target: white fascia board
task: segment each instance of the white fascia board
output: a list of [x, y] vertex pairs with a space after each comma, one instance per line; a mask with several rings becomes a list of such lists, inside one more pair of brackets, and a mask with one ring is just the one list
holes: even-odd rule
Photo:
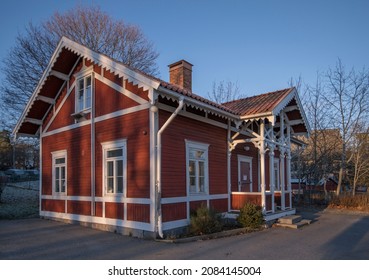
[[104, 67], [121, 76], [127, 77], [129, 79], [136, 81], [145, 85], [150, 88], [158, 89], [160, 82], [156, 81], [145, 76], [137, 72], [126, 67], [122, 64], [113, 60], [106, 56], [98, 53], [88, 48], [65, 37], [61, 39], [65, 41], [65, 47], [69, 50], [79, 55], [91, 60], [95, 63]]
[[239, 116], [225, 111], [208, 104], [205, 103], [195, 99], [176, 92], [168, 89], [164, 87], [160, 86], [158, 89], [159, 93], [164, 93], [164, 95], [168, 95], [173, 97], [178, 100], [182, 98], [184, 98], [185, 103], [189, 104], [193, 104], [193, 105], [204, 109], [205, 110], [212, 111], [218, 115], [222, 115], [235, 121], [240, 119], [240, 117]]
[[285, 98], [273, 111], [273, 113], [277, 116], [288, 104], [293, 98], [295, 98], [297, 105], [298, 108], [302, 117], [303, 123], [305, 125], [307, 132], [308, 136], [310, 133], [311, 129], [304, 110], [296, 88], [293, 88], [293, 89]]
[[39, 81], [28, 102], [19, 119], [13, 130], [13, 134], [16, 138], [16, 136], [21, 124], [23, 123], [26, 116], [33, 104], [41, 89], [50, 73], [51, 69], [54, 64], [56, 59], [59, 55], [64, 45], [64, 41], [65, 37], [62, 37], [62, 38], [59, 42], [49, 62], [49, 63]]
[[287, 96], [272, 110], [272, 114], [276, 116], [278, 116], [280, 113], [288, 104], [295, 96], [297, 92], [296, 91], [294, 88], [293, 90], [291, 90]]

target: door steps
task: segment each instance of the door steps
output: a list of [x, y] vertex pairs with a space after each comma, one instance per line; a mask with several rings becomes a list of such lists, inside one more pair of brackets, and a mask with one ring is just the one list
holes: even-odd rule
[[291, 216], [286, 216], [278, 219], [278, 221], [272, 226], [277, 227], [281, 227], [288, 228], [297, 229], [303, 226], [308, 225], [312, 222], [310, 221], [312, 220], [304, 219], [299, 215], [289, 215]]

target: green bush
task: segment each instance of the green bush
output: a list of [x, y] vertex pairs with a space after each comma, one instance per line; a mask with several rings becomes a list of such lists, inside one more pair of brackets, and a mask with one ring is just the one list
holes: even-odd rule
[[208, 208], [204, 205], [203, 205], [197, 209], [195, 213], [191, 216], [190, 223], [190, 231], [192, 234], [199, 235], [208, 234], [218, 232], [220, 232], [222, 229], [221, 215], [214, 210]]
[[255, 205], [250, 203], [246, 203], [240, 210], [240, 214], [237, 218], [238, 223], [243, 227], [256, 229], [260, 227], [264, 222], [261, 207]]

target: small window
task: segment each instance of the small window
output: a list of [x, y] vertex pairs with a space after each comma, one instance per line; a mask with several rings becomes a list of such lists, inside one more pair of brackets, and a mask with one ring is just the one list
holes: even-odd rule
[[90, 75], [79, 79], [77, 83], [78, 87], [77, 92], [77, 110], [78, 112], [90, 109], [91, 107], [92, 86], [92, 76]]
[[52, 153], [52, 166], [53, 170], [52, 172], [53, 184], [53, 193], [56, 194], [66, 194], [67, 184], [67, 155], [66, 151], [58, 151], [60, 152], [56, 152]]
[[208, 194], [208, 146], [209, 145], [186, 141], [187, 165], [187, 186], [190, 194]]
[[106, 194], [114, 194], [123, 195], [125, 194], [126, 176], [126, 140], [121, 140], [119, 141], [111, 142], [102, 144], [103, 148], [104, 162], [104, 168], [103, 172], [104, 176], [104, 188]]

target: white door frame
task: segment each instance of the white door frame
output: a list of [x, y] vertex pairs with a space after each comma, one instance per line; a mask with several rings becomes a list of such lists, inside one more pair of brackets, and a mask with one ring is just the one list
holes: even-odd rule
[[252, 187], [253, 181], [252, 174], [252, 157], [242, 155], [238, 155], [238, 190], [240, 193], [241, 189], [241, 162], [245, 162], [249, 163], [250, 167], [250, 175], [249, 173], [250, 179], [250, 187], [249, 191], [252, 192]]

